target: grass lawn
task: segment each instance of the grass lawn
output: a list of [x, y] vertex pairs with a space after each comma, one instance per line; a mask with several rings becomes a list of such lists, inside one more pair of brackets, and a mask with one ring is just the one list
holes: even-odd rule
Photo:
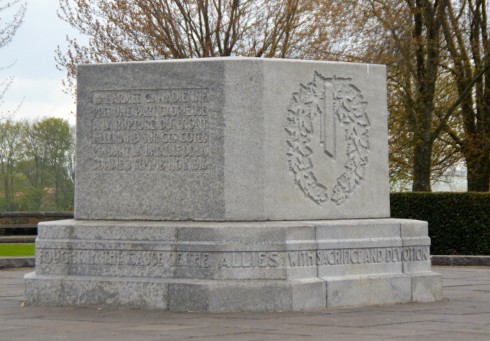
[[0, 244], [0, 257], [4, 257], [27, 256], [34, 256], [35, 254], [35, 247], [34, 243], [30, 243], [22, 244], [12, 243], [14, 244]]

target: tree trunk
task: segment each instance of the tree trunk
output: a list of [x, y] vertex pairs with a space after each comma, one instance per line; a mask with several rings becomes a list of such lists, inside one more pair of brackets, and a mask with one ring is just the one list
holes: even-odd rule
[[415, 142], [414, 155], [413, 180], [412, 191], [422, 191], [431, 192], [431, 183], [430, 181], [431, 171], [432, 141], [420, 141], [416, 144]]
[[465, 156], [467, 167], [467, 177], [468, 191], [479, 192], [488, 192], [490, 189], [490, 161], [481, 157], [481, 155], [467, 155]]
[[5, 207], [6, 211], [9, 211], [10, 209], [9, 192], [8, 179], [5, 175], [4, 178], [4, 191]]
[[5, 203], [5, 207], [7, 211], [12, 211], [13, 209], [13, 198], [11, 184], [10, 178], [8, 172], [6, 173], [4, 180], [4, 191]]

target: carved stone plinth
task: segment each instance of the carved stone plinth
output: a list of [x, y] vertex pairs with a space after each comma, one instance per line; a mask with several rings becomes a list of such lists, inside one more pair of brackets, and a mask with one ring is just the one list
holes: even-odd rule
[[26, 276], [26, 297], [30, 304], [123, 307], [185, 311], [254, 311], [301, 310], [314, 308], [408, 302], [430, 302], [441, 298], [441, 277], [431, 271], [426, 222], [391, 219], [315, 221], [249, 223], [147, 222], [82, 221], [71, 220], [40, 223], [36, 254], [36, 272]]

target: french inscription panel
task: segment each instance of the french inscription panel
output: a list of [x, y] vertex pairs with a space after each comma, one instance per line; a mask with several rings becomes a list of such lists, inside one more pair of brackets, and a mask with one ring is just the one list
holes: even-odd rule
[[178, 89], [144, 89], [122, 90], [98, 90], [92, 92], [91, 105], [92, 129], [90, 171], [102, 172], [123, 171], [128, 172], [205, 172], [208, 168], [210, 148], [208, 113], [208, 88], [180, 88]]

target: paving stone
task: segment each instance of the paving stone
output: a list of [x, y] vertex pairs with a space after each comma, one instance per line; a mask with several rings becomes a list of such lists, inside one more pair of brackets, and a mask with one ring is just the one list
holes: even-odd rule
[[[104, 340], [115, 338], [122, 340], [228, 340], [232, 341], [249, 340], [325, 340], [326, 337], [337, 340], [486, 340], [490, 339], [490, 295], [476, 295], [473, 289], [490, 285], [490, 268], [437, 267], [435, 270], [443, 275], [443, 283], [450, 281], [465, 283], [456, 290], [451, 287], [444, 287], [445, 300], [432, 303], [402, 304], [382, 306], [324, 309], [301, 312], [254, 313], [180, 313], [164, 311], [114, 310], [103, 308], [75, 308], [20, 306], [22, 299], [18, 298], [15, 307], [7, 297], [13, 280], [17, 280], [19, 289], [23, 286], [22, 276], [33, 269], [0, 270], [0, 327], [2, 340]], [[10, 285], [3, 285], [3, 280], [8, 280]]]

